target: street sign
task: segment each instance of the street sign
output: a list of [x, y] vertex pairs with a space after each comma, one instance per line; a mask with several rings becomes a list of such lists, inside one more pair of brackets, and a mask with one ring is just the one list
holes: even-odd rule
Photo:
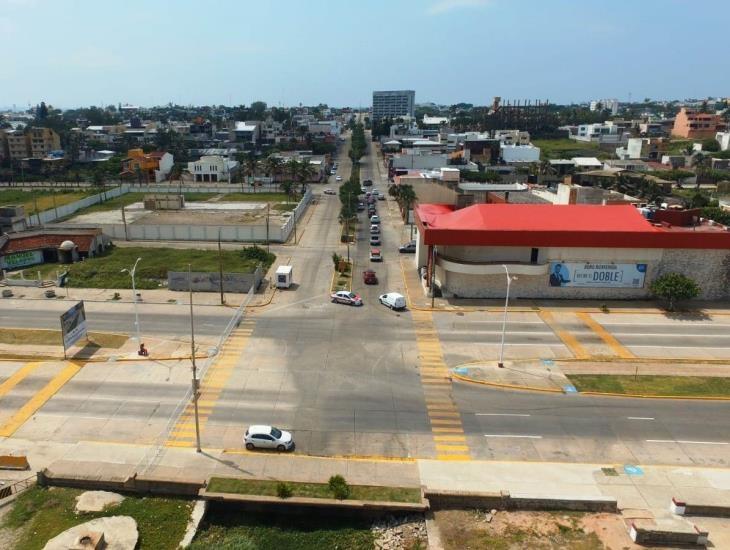
[[83, 301], [80, 301], [60, 316], [61, 329], [63, 341], [64, 350], [70, 347], [83, 337], [87, 336], [87, 329], [84, 305]]

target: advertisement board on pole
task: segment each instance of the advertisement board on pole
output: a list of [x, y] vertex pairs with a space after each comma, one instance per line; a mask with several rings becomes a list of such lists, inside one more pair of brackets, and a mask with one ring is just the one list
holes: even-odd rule
[[625, 264], [577, 262], [550, 262], [549, 285], [553, 287], [632, 288], [643, 288], [647, 267], [646, 263]]
[[68, 348], [78, 341], [78, 340], [87, 335], [87, 328], [84, 305], [82, 300], [65, 312], [60, 317], [63, 342], [64, 348]]

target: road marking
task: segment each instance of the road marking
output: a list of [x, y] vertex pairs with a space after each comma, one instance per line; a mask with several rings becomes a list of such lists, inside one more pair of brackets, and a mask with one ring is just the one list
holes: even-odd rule
[[726, 442], [710, 441], [700, 441], [678, 440], [659, 440], [647, 439], [646, 442], [657, 443], [669, 443], [692, 444], [715, 445], [729, 445], [730, 443]]
[[44, 363], [40, 362], [29, 362], [15, 372], [0, 385], [0, 397], [4, 396], [36, 369]]
[[656, 419], [653, 417], [627, 417], [627, 419], [632, 420], [641, 420], [652, 421]]
[[496, 416], [517, 417], [529, 417], [532, 415], [528, 414], [508, 413], [475, 413], [475, 416]]
[[81, 370], [83, 364], [72, 362], [68, 362], [70, 363], [52, 379], [16, 412], [0, 429], [0, 436], [9, 437], [16, 431], [66, 384], [70, 380]]
[[[238, 328], [234, 330], [201, 381], [198, 399], [199, 423], [201, 434], [220, 397], [223, 389], [233, 374], [235, 368], [246, 348], [255, 327], [255, 321], [248, 319], [244, 319]], [[190, 401], [177, 419], [165, 445], [175, 447], [195, 447], [194, 406], [192, 400]]]
[[436, 444], [435, 447], [437, 451], [458, 452], [469, 451], [469, 447], [465, 445], [456, 445]]
[[573, 334], [565, 330], [555, 319], [551, 312], [544, 310], [540, 310], [539, 316], [551, 329], [576, 358], [585, 359], [589, 357], [589, 355]]
[[576, 316], [580, 319], [595, 333], [602, 339], [605, 344], [609, 346], [614, 353], [619, 357], [627, 359], [635, 358], [634, 354], [626, 348], [610, 333], [588, 313], [582, 312], [577, 312]]
[[491, 434], [484, 434], [484, 437], [491, 438], [515, 438], [538, 439], [542, 439], [542, 436], [536, 435], [513, 435]]

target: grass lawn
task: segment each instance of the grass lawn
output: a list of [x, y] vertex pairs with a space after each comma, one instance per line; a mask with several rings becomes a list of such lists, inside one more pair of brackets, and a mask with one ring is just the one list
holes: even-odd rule
[[674, 155], [684, 154], [684, 151], [688, 145], [694, 144], [694, 140], [673, 139], [667, 144], [666, 153], [669, 154], [676, 154]]
[[[220, 200], [224, 202], [287, 202], [287, 197], [285, 193], [269, 192], [252, 193], [238, 192], [225, 194]], [[291, 197], [289, 202], [294, 203], [298, 202], [298, 197]]]
[[[160, 288], [163, 281], [167, 280], [167, 271], [187, 271], [188, 264], [192, 264], [192, 271], [218, 272], [218, 251], [211, 250], [131, 247], [129, 248], [113, 247], [103, 255], [67, 266], [56, 264], [46, 264], [29, 268], [26, 272], [26, 278], [36, 277], [36, 272], [40, 270], [43, 279], [55, 279], [57, 272], [69, 268], [69, 285], [73, 288], [94, 288], [131, 289], [131, 278], [128, 273], [121, 273], [122, 268], [131, 269], [137, 258], [142, 258], [138, 265], [135, 280], [137, 289], [151, 289]], [[266, 261], [244, 258], [240, 250], [222, 250], [224, 272], [251, 273], [260, 262], [263, 268], [265, 272], [275, 259], [273, 253]]]
[[57, 207], [79, 200], [95, 193], [95, 191], [61, 191], [55, 192], [44, 190], [25, 191], [12, 189], [0, 191], [0, 205], [10, 205], [19, 204], [24, 206], [26, 215], [36, 212], [36, 203], [39, 211], [44, 211], [54, 207], [54, 199]]
[[[267, 480], [254, 480], [234, 478], [226, 478], [212, 477], [206, 490], [214, 492], [271, 496], [277, 496], [276, 488], [279, 481]], [[416, 488], [350, 485], [351, 492], [350, 499], [355, 500], [385, 501], [419, 503], [421, 499], [420, 489]], [[323, 498], [334, 498], [327, 483], [310, 483], [286, 482], [292, 489], [292, 497]]]
[[[61, 332], [56, 330], [36, 329], [14, 329], [4, 328], [0, 333], [0, 344], [41, 345], [61, 345]], [[98, 333], [90, 332], [89, 335], [90, 340], [99, 347], [118, 349], [127, 341], [128, 337], [123, 335], [107, 333]]]
[[297, 204], [297, 203], [292, 202], [290, 203], [278, 203], [273, 205], [273, 210], [278, 211], [292, 211], [296, 208]]
[[204, 523], [189, 550], [307, 550], [337, 549], [342, 550], [370, 550], [374, 548], [374, 537], [369, 525], [366, 521], [342, 520], [321, 516], [275, 516], [271, 514], [259, 514], [244, 512], [212, 502]]
[[541, 149], [541, 159], [553, 159], [579, 157], [583, 156], [588, 157], [596, 157], [600, 159], [607, 159], [613, 157], [609, 152], [601, 150], [598, 145], [588, 142], [583, 142], [566, 138], [560, 139], [536, 139], [532, 141], [533, 145]]
[[679, 396], [730, 397], [730, 378], [711, 377], [641, 375], [636, 378], [631, 375], [567, 375], [579, 391], [592, 391], [623, 394], [661, 395], [670, 396]]
[[22, 530], [14, 550], [41, 550], [49, 539], [74, 526], [99, 517], [118, 515], [126, 515], [135, 519], [139, 533], [138, 549], [143, 550], [176, 549], [184, 534], [193, 505], [193, 501], [180, 499], [146, 497], [142, 498], [127, 496], [123, 502], [107, 511], [77, 515], [74, 511], [75, 497], [84, 492], [78, 489], [33, 487], [22, 493], [5, 518], [3, 527]]

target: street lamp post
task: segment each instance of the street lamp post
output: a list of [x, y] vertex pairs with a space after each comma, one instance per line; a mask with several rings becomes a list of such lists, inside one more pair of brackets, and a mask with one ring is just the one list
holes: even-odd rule
[[195, 340], [194, 325], [193, 302], [191, 264], [189, 264], [188, 269], [189, 296], [190, 308], [191, 353], [192, 369], [192, 393], [194, 408], [194, 413], [196, 440], [196, 452], [201, 453], [199, 411], [198, 403], [199, 393], [199, 382], [197, 376], [197, 369], [195, 353]]
[[141, 344], [140, 326], [139, 321], [135, 280], [136, 267], [141, 259], [139, 256], [131, 270], [125, 268], [120, 271], [122, 272], [126, 272], [130, 274], [132, 282], [133, 295], [133, 299], [135, 318], [136, 337], [139, 344]]
[[510, 290], [511, 282], [512, 280], [516, 280], [516, 277], [511, 277], [508, 270], [507, 266], [503, 264], [502, 266], [505, 271], [507, 279], [507, 286], [504, 310], [503, 314], [503, 318], [500, 349], [498, 365], [499, 368], [504, 368], [503, 358], [504, 356], [504, 348], [506, 328], [506, 324]]

